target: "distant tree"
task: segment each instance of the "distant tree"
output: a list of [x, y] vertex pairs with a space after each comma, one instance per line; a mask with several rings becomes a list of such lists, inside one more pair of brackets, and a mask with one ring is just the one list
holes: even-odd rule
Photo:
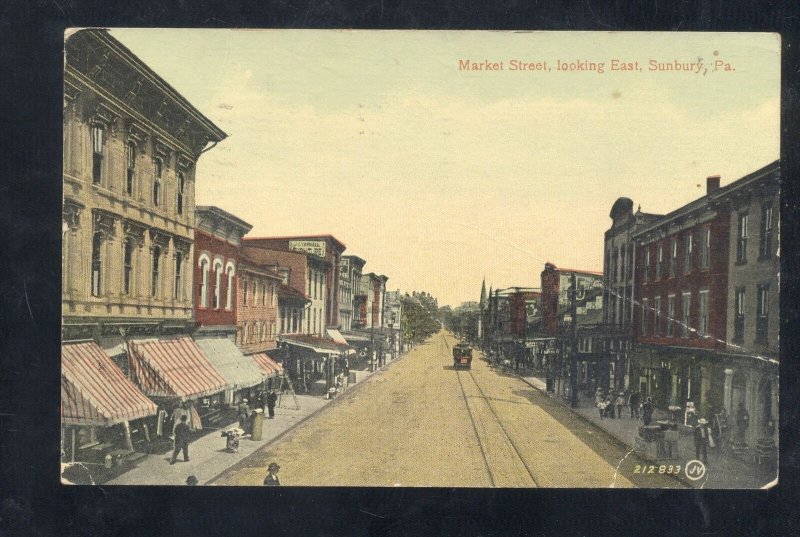
[[432, 296], [425, 292], [414, 292], [411, 294], [406, 293], [401, 299], [402, 305], [402, 315], [404, 336], [405, 340], [413, 344], [417, 344], [423, 341], [432, 335], [440, 329], [441, 325], [439, 321], [439, 310], [437, 300]]

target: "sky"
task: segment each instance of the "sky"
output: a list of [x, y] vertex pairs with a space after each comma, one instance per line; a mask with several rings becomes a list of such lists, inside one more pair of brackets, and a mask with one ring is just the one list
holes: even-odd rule
[[[253, 225], [250, 237], [331, 234], [348, 246], [345, 252], [368, 260], [364, 271], [388, 275], [388, 289], [429, 292], [444, 306], [478, 299], [482, 281], [495, 288], [516, 286], [539, 287], [543, 263], [602, 272], [603, 232], [610, 227], [609, 209], [618, 197], [628, 197], [646, 213], [667, 213], [705, 194], [705, 177], [719, 173], [723, 186], [779, 158], [780, 84], [780, 43], [777, 34], [711, 33], [414, 31], [115, 29], [111, 33], [230, 136], [200, 157], [196, 172], [196, 202], [218, 206]], [[500, 67], [494, 70], [466, 70], [464, 61]], [[651, 63], [686, 66], [688, 70], [651, 70]], [[512, 60], [534, 65], [532, 70], [512, 70]], [[612, 60], [634, 69], [612, 71]]]

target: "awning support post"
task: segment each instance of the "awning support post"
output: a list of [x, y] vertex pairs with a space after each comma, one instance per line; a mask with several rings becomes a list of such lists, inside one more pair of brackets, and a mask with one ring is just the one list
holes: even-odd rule
[[126, 448], [132, 452], [134, 450], [132, 442], [130, 426], [128, 421], [124, 421], [123, 424], [125, 436]]

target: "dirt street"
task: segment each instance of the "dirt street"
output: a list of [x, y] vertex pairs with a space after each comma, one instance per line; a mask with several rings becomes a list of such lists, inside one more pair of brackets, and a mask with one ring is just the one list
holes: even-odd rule
[[282, 465], [279, 476], [284, 486], [423, 486], [446, 487], [678, 487], [682, 485], [668, 476], [631, 475], [636, 457], [606, 434], [514, 376], [493, 371], [476, 350], [471, 371], [452, 369], [451, 349], [455, 338], [443, 331], [383, 370], [343, 394], [339, 399], [277, 441], [262, 448], [210, 482], [216, 485], [261, 485], [269, 463], [275, 461]]

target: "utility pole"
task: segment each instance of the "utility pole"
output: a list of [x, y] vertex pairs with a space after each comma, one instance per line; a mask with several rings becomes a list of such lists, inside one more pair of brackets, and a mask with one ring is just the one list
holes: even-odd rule
[[570, 366], [570, 406], [577, 407], [577, 280], [576, 275], [573, 271], [571, 278], [571, 313], [572, 321], [571, 325], [570, 344], [571, 357]]

